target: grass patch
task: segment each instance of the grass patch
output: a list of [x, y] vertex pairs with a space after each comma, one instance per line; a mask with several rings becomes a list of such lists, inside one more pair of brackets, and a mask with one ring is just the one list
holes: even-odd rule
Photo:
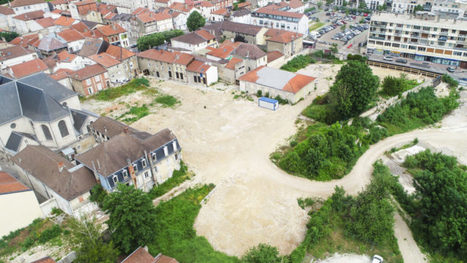
[[161, 196], [165, 194], [175, 187], [179, 185], [190, 178], [192, 176], [188, 173], [188, 169], [187, 167], [182, 160], [180, 164], [181, 165], [180, 169], [173, 172], [172, 177], [163, 183], [159, 185], [154, 187], [150, 190], [149, 195], [152, 199], [154, 199]]
[[176, 99], [176, 98], [170, 95], [164, 95], [156, 97], [155, 102], [162, 105], [164, 107], [172, 107], [177, 104], [181, 102]]
[[[141, 106], [135, 106], [131, 107], [129, 111], [126, 112], [117, 118], [117, 120], [121, 120], [126, 123], [129, 124], [130, 124], [148, 115], [149, 115], [149, 108], [144, 104]], [[131, 117], [126, 117], [129, 116]]]
[[199, 263], [240, 262], [236, 257], [227, 256], [226, 254], [214, 250], [205, 237], [197, 236], [193, 227], [195, 219], [197, 216], [201, 207], [200, 203], [205, 196], [215, 187], [211, 184], [187, 190], [178, 196], [166, 202], [162, 202], [156, 207], [157, 221], [154, 222], [156, 236], [154, 242], [148, 245], [150, 253], [153, 255], [160, 253], [176, 258], [180, 263]]
[[280, 68], [283, 70], [289, 71], [291, 72], [295, 72], [299, 70], [300, 69], [304, 68], [310, 64], [316, 63], [316, 60], [311, 57], [312, 56], [306, 55], [299, 55], [290, 60]]
[[309, 27], [309, 30], [310, 32], [318, 29], [322, 27], [322, 25], [323, 27], [325, 23], [323, 22], [317, 22], [313, 24]]
[[143, 78], [135, 78], [128, 83], [118, 87], [105, 89], [94, 95], [87, 98], [88, 99], [94, 99], [104, 101], [112, 101], [122, 96], [128, 95], [141, 90], [145, 90], [147, 89], [149, 85], [149, 81], [147, 79]]

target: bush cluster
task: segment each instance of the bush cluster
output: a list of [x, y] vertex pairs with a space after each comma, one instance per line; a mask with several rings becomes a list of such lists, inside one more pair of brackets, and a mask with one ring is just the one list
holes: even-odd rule
[[171, 38], [179, 36], [184, 34], [182, 30], [169, 30], [171, 31], [166, 31], [143, 36], [137, 39], [137, 46], [139, 51], [144, 51], [151, 48], [156, 47], [165, 43], [165, 42], [170, 40]]
[[283, 70], [294, 72], [298, 71], [300, 69], [304, 68], [310, 64], [316, 63], [316, 60], [311, 57], [312, 56], [306, 55], [298, 55], [289, 61], [284, 65], [280, 68]]
[[414, 80], [409, 80], [404, 77], [404, 76], [398, 78], [396, 77], [388, 76], [384, 78], [382, 85], [382, 89], [381, 94], [383, 95], [390, 96], [394, 96], [402, 94], [405, 91], [409, 90], [418, 85], [418, 83]]

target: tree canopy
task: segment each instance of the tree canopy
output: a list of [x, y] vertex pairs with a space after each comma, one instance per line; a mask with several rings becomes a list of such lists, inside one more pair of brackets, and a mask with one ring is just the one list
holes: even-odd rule
[[154, 208], [152, 201], [147, 194], [138, 189], [136, 189], [132, 186], [128, 186], [123, 184], [119, 184], [116, 191], [109, 194], [104, 203], [104, 209], [109, 215], [108, 225], [111, 232], [112, 239], [117, 247], [124, 253], [129, 253], [139, 246], [143, 246], [151, 242], [154, 238], [155, 233], [154, 228], [154, 223], [156, 220], [155, 206]]
[[259, 244], [258, 246], [251, 248], [244, 256], [243, 255], [242, 262], [247, 263], [280, 263], [281, 261], [281, 257], [279, 257], [279, 253], [277, 248], [269, 245], [267, 244]]
[[137, 46], [139, 51], [143, 51], [160, 45], [164, 44], [165, 41], [169, 41], [171, 38], [179, 36], [184, 34], [182, 30], [169, 30], [171, 31], [166, 31], [152, 34], [140, 37], [137, 41]]
[[193, 11], [189, 16], [187, 20], [187, 26], [190, 32], [193, 31], [197, 30], [199, 28], [204, 26], [205, 24], [205, 18], [200, 14], [196, 11]]
[[5, 31], [4, 32], [0, 32], [0, 40], [4, 38], [6, 42], [10, 42], [11, 41], [17, 37], [19, 36], [19, 34], [15, 32], [11, 32]]
[[112, 242], [106, 243], [103, 241], [101, 236], [102, 230], [102, 225], [96, 223], [95, 218], [84, 218], [79, 220], [72, 218], [70, 224], [73, 243], [76, 247], [77, 257], [75, 262], [80, 263], [95, 263], [93, 262], [111, 263], [115, 262], [119, 254], [118, 250], [114, 248]]
[[336, 76], [335, 83], [331, 86], [330, 93], [331, 100], [341, 120], [358, 115], [364, 111], [375, 96], [379, 83], [378, 77], [374, 75], [368, 65], [355, 60], [352, 60], [342, 67]]

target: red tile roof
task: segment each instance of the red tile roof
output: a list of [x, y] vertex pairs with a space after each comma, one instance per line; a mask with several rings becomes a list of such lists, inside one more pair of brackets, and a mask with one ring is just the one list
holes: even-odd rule
[[18, 7], [31, 5], [38, 4], [42, 4], [46, 2], [43, 0], [15, 0], [10, 3], [11, 8], [12, 7]]
[[233, 70], [235, 69], [235, 65], [243, 61], [243, 60], [239, 58], [233, 57], [225, 66], [225, 68]]
[[127, 49], [117, 46], [113, 45], [109, 45], [106, 51], [104, 52], [106, 53], [113, 57], [114, 59], [119, 60], [124, 60], [131, 57], [135, 55], [136, 54], [132, 52]]
[[289, 3], [289, 5], [290, 7], [296, 9], [294, 8], [298, 8], [304, 6], [304, 4], [299, 0], [290, 0]]
[[175, 3], [171, 4], [169, 8], [175, 10], [185, 13], [187, 13], [191, 11], [194, 7], [193, 5], [187, 4], [177, 2], [173, 2]]
[[187, 67], [187, 71], [189, 71], [199, 73], [205, 73], [210, 67], [210, 66], [202, 62], [203, 61], [193, 60]]
[[10, 68], [15, 78], [20, 78], [31, 75], [35, 73], [44, 71], [49, 69], [48, 68], [47, 66], [42, 60], [38, 59], [34, 59], [34, 60], [29, 61], [19, 64], [11, 66]]
[[215, 10], [210, 13], [212, 14], [224, 16], [228, 16], [229, 15], [229, 11], [225, 8], [222, 8]]
[[97, 63], [101, 65], [106, 68], [114, 66], [120, 64], [120, 61], [117, 60], [113, 58], [113, 57], [106, 53], [102, 53], [98, 54], [95, 54], [91, 56], [88, 57], [93, 60]]
[[304, 87], [316, 79], [316, 78], [313, 77], [300, 74], [296, 74], [296, 76], [289, 81], [284, 87], [283, 90], [286, 91], [294, 93], [296, 93]]
[[71, 26], [75, 21], [76, 20], [70, 17], [62, 16], [59, 17], [59, 18], [55, 20], [55, 24], [57, 25], [64, 26]]
[[126, 31], [124, 28], [119, 25], [115, 23], [112, 24], [98, 27], [96, 29], [103, 34], [103, 35], [108, 37], [111, 36], [122, 33], [125, 33]]
[[264, 35], [268, 38], [265, 40], [270, 41], [282, 43], [289, 43], [299, 38], [303, 37], [303, 34], [291, 32], [289, 31], [277, 29], [269, 29]]
[[14, 58], [18, 57], [23, 56], [34, 53], [33, 51], [28, 50], [21, 46], [12, 46], [0, 50], [0, 61], [5, 61]]
[[71, 69], [63, 68], [56, 71], [56, 72], [50, 75], [50, 77], [57, 81], [67, 78], [73, 71]]
[[36, 22], [44, 28], [48, 28], [49, 27], [54, 26], [54, 21], [51, 17], [47, 17], [45, 18], [37, 19]]
[[155, 263], [156, 261], [155, 259], [148, 251], [141, 247], [140, 247], [137, 249], [121, 262], [122, 263]]
[[27, 187], [19, 181], [12, 176], [5, 172], [0, 171], [0, 194], [12, 193], [17, 192], [28, 190], [30, 189]]
[[175, 259], [171, 257], [166, 256], [161, 254], [159, 254], [156, 258], [155, 262], [153, 263], [177, 263], [179, 262]]
[[77, 56], [73, 54], [70, 54], [68, 51], [64, 50], [57, 54], [58, 61], [61, 62], [70, 62], [74, 60]]
[[12, 10], [14, 9], [8, 8], [10, 7], [0, 5], [0, 14], [7, 15], [12, 15], [16, 13]]
[[304, 16], [304, 14], [293, 12], [282, 11], [270, 6], [266, 6], [258, 9], [254, 12], [267, 14], [281, 16], [285, 17], [298, 18], [300, 19]]
[[105, 68], [98, 64], [94, 64], [96, 65], [86, 66], [85, 68], [75, 71], [72, 73], [70, 75], [71, 78], [79, 80], [85, 80], [97, 75], [107, 72], [107, 71]]
[[16, 38], [9, 42], [10, 44], [19, 45], [23, 47], [27, 47], [38, 40], [39, 38], [38, 34], [32, 34], [30, 35], [20, 36]]
[[258, 80], [259, 76], [257, 74], [258, 71], [265, 67], [264, 65], [253, 70], [248, 72], [240, 77], [239, 79], [240, 81], [255, 82]]
[[173, 52], [162, 50], [161, 50], [150, 49], [145, 51], [138, 54], [139, 57], [141, 57], [159, 61], [169, 63], [183, 65], [188, 65], [194, 58], [193, 56], [188, 54], [175, 51]]
[[81, 40], [85, 38], [81, 33], [74, 29], [67, 29], [58, 33], [58, 37], [59, 36], [63, 39], [69, 43], [70, 42]]
[[21, 14], [14, 17], [12, 18], [16, 19], [26, 21], [39, 19], [44, 17], [44, 11], [40, 10], [36, 11], [34, 11], [26, 13]]
[[284, 56], [281, 52], [277, 51], [270, 51], [272, 52], [267, 52], [267, 62], [269, 63], [283, 56]]

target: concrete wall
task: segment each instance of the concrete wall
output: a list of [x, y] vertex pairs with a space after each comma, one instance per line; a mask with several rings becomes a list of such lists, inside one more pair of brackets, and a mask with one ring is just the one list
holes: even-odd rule
[[[159, 79], [169, 80], [168, 79], [180, 81], [186, 83], [188, 82], [186, 67], [187, 66], [175, 64], [171, 64], [150, 59], [138, 57], [138, 63], [140, 71], [144, 73], [145, 70], [148, 70], [150, 75]], [[179, 72], [179, 78], [176, 77], [176, 72]], [[173, 76], [169, 77], [169, 72], [170, 70]], [[180, 72], [183, 76], [183, 79], [180, 78]], [[159, 73], [159, 76], [156, 74]]]
[[41, 209], [33, 191], [31, 190], [21, 192], [4, 194], [0, 194], [0, 206], [2, 210], [2, 216], [0, 216], [0, 237], [8, 234], [12, 231], [25, 227], [31, 223], [35, 219], [43, 216]]
[[25, 13], [41, 10], [45, 12], [49, 12], [50, 10], [48, 5], [45, 1], [44, 3], [35, 4], [33, 5], [29, 5], [12, 8], [15, 12], [16, 15], [19, 15]]
[[252, 94], [256, 94], [258, 90], [261, 90], [263, 95], [269, 92], [269, 97], [273, 98], [279, 96], [284, 99], [287, 99], [290, 103], [294, 104], [300, 100], [300, 98], [305, 98], [305, 96], [309, 94], [314, 86], [313, 82], [306, 86], [296, 93], [287, 92], [285, 91], [265, 86], [250, 82], [240, 81], [240, 90]]
[[21, 56], [4, 61], [0, 62], [0, 69], [4, 69], [4, 68], [19, 64], [36, 59], [38, 57], [36, 53], [30, 53], [32, 54], [27, 54], [23, 56]]

